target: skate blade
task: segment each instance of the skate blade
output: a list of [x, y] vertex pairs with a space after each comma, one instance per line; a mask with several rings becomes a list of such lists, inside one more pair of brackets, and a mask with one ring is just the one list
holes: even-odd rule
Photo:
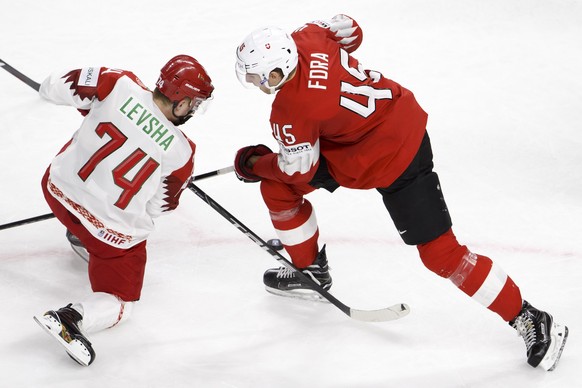
[[568, 335], [568, 330], [567, 326], [558, 325], [554, 323], [554, 325], [551, 331], [552, 342], [551, 347], [548, 351], [546, 355], [540, 364], [541, 367], [547, 371], [553, 371], [556, 367], [560, 359], [561, 355], [566, 343]]
[[[44, 321], [44, 317], [40, 319], [33, 315], [33, 318], [37, 324], [41, 327], [50, 335], [58, 341], [60, 345], [64, 347], [64, 348], [67, 353], [74, 361], [83, 366], [89, 366], [90, 362], [90, 354], [89, 357], [89, 361], [85, 360], [81, 358], [71, 349], [73, 345], [77, 345], [77, 347], [82, 348], [86, 348], [79, 340], [74, 340], [70, 343], [66, 342], [61, 336], [55, 333], [47, 323], [41, 322], [41, 320]], [[89, 353], [88, 350], [85, 349], [86, 353]]]
[[320, 294], [312, 290], [306, 289], [300, 289], [285, 291], [277, 289], [272, 288], [265, 286], [266, 291], [272, 294], [279, 296], [303, 300], [320, 302], [325, 303], [329, 303], [329, 301], [321, 296]]

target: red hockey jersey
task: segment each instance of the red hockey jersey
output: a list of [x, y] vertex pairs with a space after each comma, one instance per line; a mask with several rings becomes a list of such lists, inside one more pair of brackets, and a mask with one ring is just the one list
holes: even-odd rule
[[340, 185], [350, 188], [365, 189], [387, 187], [403, 172], [415, 156], [426, 129], [427, 115], [419, 105], [411, 92], [395, 82], [374, 71], [364, 70], [361, 64], [340, 46], [330, 30], [316, 24], [307, 24], [294, 32], [292, 36], [296, 43], [299, 57], [296, 75], [277, 93], [273, 103], [270, 120], [273, 134], [279, 145], [279, 153], [261, 157], [253, 167], [253, 172], [259, 176], [289, 183], [307, 183], [313, 178], [318, 166], [320, 154], [326, 159], [330, 173]]

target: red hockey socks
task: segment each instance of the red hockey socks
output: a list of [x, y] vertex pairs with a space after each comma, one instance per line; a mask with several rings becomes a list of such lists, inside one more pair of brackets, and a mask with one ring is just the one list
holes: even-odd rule
[[449, 279], [462, 291], [484, 306], [500, 315], [506, 321], [513, 319], [520, 311], [522, 304], [522, 298], [518, 287], [508, 275], [488, 257], [475, 254], [471, 252], [464, 246], [459, 245], [451, 229], [450, 230], [438, 238], [428, 243], [417, 246], [422, 260], [426, 267], [440, 276]]
[[304, 199], [304, 202], [297, 208], [281, 212], [270, 212], [271, 219], [278, 236], [287, 252], [292, 259], [294, 265], [299, 268], [304, 268], [312, 264], [316, 257], [318, 252], [318, 246], [317, 241], [319, 236], [319, 232], [315, 213], [310, 202]]

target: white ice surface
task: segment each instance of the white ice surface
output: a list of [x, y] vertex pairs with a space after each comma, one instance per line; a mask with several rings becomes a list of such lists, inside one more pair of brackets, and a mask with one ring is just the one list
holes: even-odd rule
[[[98, 357], [90, 368], [79, 367], [32, 321], [32, 316], [83, 298], [90, 291], [85, 265], [68, 247], [63, 226], [54, 219], [0, 232], [0, 387], [208, 387], [212, 388], [383, 387], [496, 387], [559, 388], [582, 387], [582, 295], [582, 250], [580, 246], [582, 205], [582, 3], [574, 0], [454, 0], [212, 1], [3, 1], [0, 22], [0, 57], [38, 82], [55, 69], [100, 65], [130, 69], [152, 88], [160, 68], [173, 54], [188, 53], [199, 59], [209, 71], [216, 87], [216, 98], [206, 115], [194, 118], [183, 128], [198, 145], [196, 174], [229, 166], [238, 147], [261, 142], [273, 146], [268, 123], [271, 97], [240, 87], [234, 73], [234, 51], [246, 34], [260, 25], [273, 24], [292, 30], [307, 21], [345, 13], [356, 18], [364, 29], [364, 42], [355, 57], [412, 90], [428, 114], [436, 166], [460, 242], [496, 261], [518, 283], [525, 298], [569, 326], [571, 334], [558, 369], [549, 374], [526, 365], [524, 342], [502, 320], [423, 267], [414, 248], [403, 245], [376, 192], [340, 189], [335, 193], [317, 192], [309, 196], [317, 211], [322, 241], [327, 243], [334, 282], [332, 293], [346, 304], [361, 309], [381, 308], [401, 301], [410, 304], [413, 313], [399, 321], [371, 325], [351, 320], [331, 305], [278, 298], [263, 291], [262, 272], [277, 263], [196, 196], [187, 191], [177, 212], [159, 220], [149, 242], [149, 260], [142, 297], [129, 323], [90, 337]], [[81, 117], [73, 108], [50, 105], [19, 80], [0, 69], [0, 225], [49, 212], [39, 185], [44, 169], [80, 123]], [[239, 183], [232, 174], [200, 182], [201, 188], [262, 237], [275, 237], [256, 185]]]

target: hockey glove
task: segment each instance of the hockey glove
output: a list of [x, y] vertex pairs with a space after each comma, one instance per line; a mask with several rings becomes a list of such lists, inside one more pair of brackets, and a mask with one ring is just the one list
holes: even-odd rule
[[246, 183], [250, 183], [259, 182], [262, 178], [252, 173], [252, 166], [249, 162], [249, 159], [253, 156], [263, 156], [273, 152], [269, 147], [262, 144], [257, 145], [244, 147], [238, 150], [237, 154], [236, 154], [234, 163], [235, 173], [238, 179]]
[[349, 16], [342, 14], [338, 14], [331, 19], [329, 29], [334, 33], [334, 37], [339, 44], [349, 53], [353, 52], [359, 47], [362, 42], [363, 37], [363, 33], [357, 22]]

